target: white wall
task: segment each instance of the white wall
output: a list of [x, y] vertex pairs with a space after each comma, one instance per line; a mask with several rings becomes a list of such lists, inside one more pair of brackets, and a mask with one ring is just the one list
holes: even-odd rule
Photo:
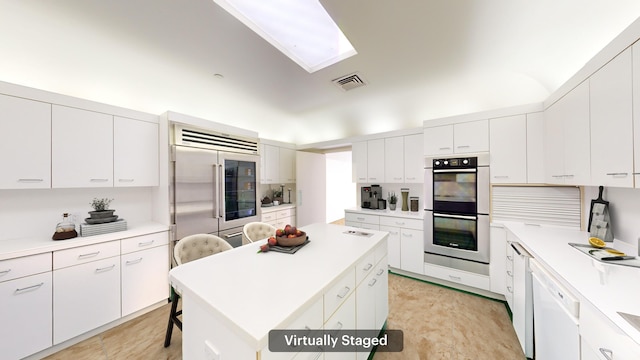
[[332, 222], [344, 218], [344, 210], [347, 208], [352, 208], [357, 206], [356, 193], [356, 185], [352, 180], [352, 155], [351, 151], [326, 153], [326, 167], [327, 181], [326, 185], [327, 191], [326, 198], [326, 214], [327, 222]]
[[0, 241], [14, 238], [37, 237], [51, 238], [55, 230], [56, 224], [62, 221], [62, 214], [66, 212], [75, 216], [76, 229], [79, 233], [79, 225], [89, 216], [87, 212], [93, 210], [90, 205], [94, 197], [114, 199], [109, 207], [116, 210], [115, 214], [126, 220], [129, 226], [151, 221], [153, 209], [152, 202], [152, 188], [144, 187], [142, 188], [105, 188], [83, 189], [49, 189], [27, 190], [0, 190]]
[[[623, 241], [638, 247], [640, 239], [640, 189], [605, 187], [603, 194], [603, 199], [609, 202], [609, 206], [611, 223], [615, 239]], [[591, 200], [598, 198], [598, 187], [584, 187], [584, 213], [586, 221], [588, 222]]]

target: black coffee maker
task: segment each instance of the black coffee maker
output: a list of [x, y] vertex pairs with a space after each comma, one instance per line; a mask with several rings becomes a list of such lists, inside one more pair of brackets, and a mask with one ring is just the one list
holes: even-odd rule
[[373, 185], [369, 186], [365, 186], [361, 187], [361, 207], [369, 209], [379, 209], [379, 200], [383, 198], [383, 194], [380, 185]]

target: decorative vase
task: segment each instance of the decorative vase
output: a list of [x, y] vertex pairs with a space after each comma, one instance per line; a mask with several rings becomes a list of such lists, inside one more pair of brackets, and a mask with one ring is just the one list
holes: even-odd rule
[[100, 211], [90, 211], [88, 212], [90, 215], [92, 219], [100, 219], [113, 217], [114, 215], [115, 210], [102, 210]]
[[402, 202], [402, 211], [408, 211], [409, 209], [408, 197], [409, 193], [409, 189], [407, 188], [401, 188]]
[[389, 205], [389, 209], [393, 211], [397, 210], [396, 209], [396, 203], [390, 203]]

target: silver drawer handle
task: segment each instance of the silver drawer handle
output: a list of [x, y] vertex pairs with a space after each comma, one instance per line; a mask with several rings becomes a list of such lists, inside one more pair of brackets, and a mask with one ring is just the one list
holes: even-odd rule
[[96, 256], [101, 252], [99, 251], [95, 252], [86, 254], [82, 254], [78, 255], [78, 259], [83, 259]]
[[370, 270], [373, 266], [373, 264], [369, 263], [361, 270], [367, 271]]
[[565, 174], [567, 175], [563, 175], [563, 177], [573, 178], [574, 176], [574, 174]]
[[45, 181], [43, 179], [35, 178], [22, 178], [18, 179], [18, 182], [28, 182], [26, 183], [35, 182], [41, 182]]
[[511, 286], [507, 286], [507, 290], [511, 293], [513, 293], [512, 287]]
[[396, 221], [395, 224], [401, 226], [405, 224], [404, 222], [400, 222]]
[[134, 179], [120, 179], [117, 181], [122, 182], [134, 182]]
[[126, 261], [126, 265], [130, 265], [138, 263], [140, 263], [143, 259], [141, 256], [140, 258], [133, 260]]
[[452, 148], [450, 147], [440, 147], [439, 150], [449, 150]]
[[562, 178], [566, 176], [564, 175], [553, 175], [550, 177], [555, 178]]
[[364, 219], [366, 218], [358, 217], [355, 219], [362, 221], [366, 220]]
[[513, 277], [513, 275], [511, 271], [507, 271], [507, 274], [512, 277]]
[[397, 180], [402, 180], [402, 178], [400, 177], [395, 177], [392, 179]]
[[412, 234], [402, 233], [403, 237], [412, 237]]
[[385, 270], [381, 268], [380, 268], [376, 274], [378, 276], [379, 276], [383, 274]]
[[377, 281], [377, 279], [376, 278], [372, 278], [372, 279], [368, 284], [368, 286], [372, 287], [373, 286], [374, 286]]
[[625, 177], [629, 174], [625, 172], [624, 173], [620, 172], [618, 173], [606, 173], [607, 176], [620, 177]]
[[226, 239], [227, 238], [232, 238], [237, 236], [241, 236], [242, 234], [242, 232], [240, 232], [236, 233], [228, 234], [224, 235]]
[[28, 291], [37, 289], [43, 286], [45, 282], [41, 282], [41, 283], [31, 286], [23, 288], [19, 288], [15, 290], [15, 292], [16, 294], [23, 293]]
[[103, 178], [93, 178], [89, 180], [91, 181], [89, 182], [105, 182], [109, 181], [109, 179]]
[[507, 256], [507, 259], [511, 261], [513, 260], [513, 257], [511, 256]]
[[108, 271], [113, 270], [111, 269], [115, 268], [115, 264], [113, 264], [113, 265], [102, 268], [97, 268], [95, 271], [96, 273]]
[[0, 271], [0, 276], [3, 276], [9, 273], [12, 269], [8, 269], [6, 270]]
[[496, 175], [492, 177], [495, 177], [493, 178], [500, 179], [506, 179], [510, 177], [507, 175]]
[[449, 275], [450, 279], [454, 280], [455, 281], [461, 281], [461, 277], [457, 276]]
[[407, 180], [414, 180], [417, 178], [413, 177], [407, 177]]
[[341, 291], [341, 292], [337, 294], [337, 297], [342, 299], [343, 298], [350, 292], [350, 288], [347, 286], [345, 286]]
[[153, 244], [156, 241], [154, 240], [150, 240], [152, 241], [144, 242], [139, 242], [138, 245], [140, 247], [148, 246]]
[[337, 326], [333, 329], [335, 330], [339, 330], [343, 328], [343, 323], [339, 321], [338, 320]]
[[456, 147], [459, 149], [464, 148], [470, 148], [470, 145], [461, 145]]
[[374, 181], [378, 178], [372, 177], [368, 178], [371, 180], [375, 180]]
[[612, 360], [613, 358], [613, 351], [609, 349], [603, 348], [599, 348], [599, 350], [602, 354], [607, 360]]

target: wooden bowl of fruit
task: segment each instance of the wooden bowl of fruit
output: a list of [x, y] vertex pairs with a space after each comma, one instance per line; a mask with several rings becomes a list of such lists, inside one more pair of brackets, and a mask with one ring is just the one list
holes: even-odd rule
[[283, 229], [276, 229], [276, 237], [278, 245], [282, 246], [289, 247], [300, 245], [306, 241], [307, 237], [306, 232], [299, 230], [294, 226], [288, 225]]

